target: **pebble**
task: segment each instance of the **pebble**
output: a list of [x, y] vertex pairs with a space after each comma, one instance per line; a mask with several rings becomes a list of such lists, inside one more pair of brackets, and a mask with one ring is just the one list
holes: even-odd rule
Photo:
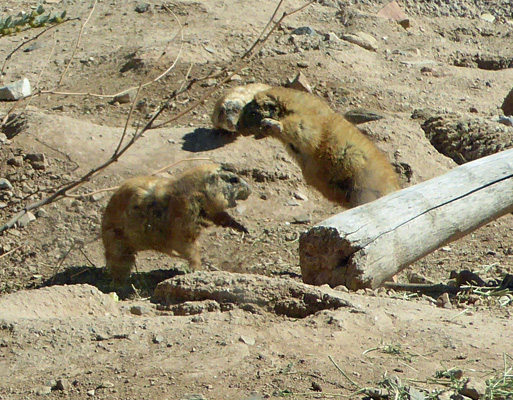
[[342, 35], [342, 39], [359, 46], [367, 50], [374, 51], [378, 51], [378, 43], [376, 39], [371, 35], [364, 32], [358, 32], [354, 34], [348, 34]]
[[312, 93], [312, 91], [311, 86], [306, 78], [302, 72], [299, 72], [293, 80], [289, 78], [287, 83], [286, 86], [290, 88], [307, 92]]
[[155, 335], [152, 340], [154, 344], [159, 344], [163, 342], [164, 341], [164, 337], [161, 335]]
[[307, 224], [311, 222], [311, 220], [310, 215], [306, 214], [303, 214], [293, 217], [293, 219], [292, 223], [297, 224]]
[[309, 66], [309, 64], [307, 62], [301, 61], [297, 63], [297, 66], [300, 68], [308, 68]]
[[495, 17], [491, 14], [489, 13], [485, 13], [480, 16], [480, 18], [481, 20], [486, 21], [492, 23], [495, 21]]
[[12, 190], [13, 188], [13, 187], [10, 181], [4, 178], [0, 178], [0, 190]]
[[51, 394], [51, 392], [52, 388], [49, 386], [42, 386], [35, 388], [35, 390], [34, 391], [36, 395], [42, 396]]
[[139, 305], [135, 305], [130, 308], [130, 313], [136, 315], [140, 316], [149, 313], [149, 309], [147, 307]]
[[86, 392], [88, 396], [93, 397], [95, 396], [95, 389], [92, 389]]
[[68, 380], [64, 379], [58, 379], [56, 382], [55, 387], [54, 385], [53, 389], [63, 391], [68, 391], [71, 387], [71, 385]]
[[293, 194], [294, 198], [298, 200], [307, 201], [308, 201], [308, 197], [301, 192], [299, 191], [295, 191]]
[[255, 340], [254, 338], [249, 336], [241, 335], [238, 340], [246, 344], [251, 346], [255, 345]]
[[295, 29], [294, 30], [292, 33], [292, 34], [297, 35], [316, 35], [317, 33], [314, 29], [308, 26], [303, 26]]
[[114, 97], [111, 103], [114, 104], [114, 103], [125, 104], [130, 103], [134, 100], [133, 99], [134, 96], [132, 92], [127, 92]]
[[25, 160], [29, 161], [33, 168], [37, 170], [42, 170], [46, 169], [48, 163], [47, 162], [46, 156], [42, 153], [31, 153], [25, 155]]
[[500, 117], [498, 122], [504, 125], [509, 126], [513, 126], [513, 116], [507, 116], [509, 117], [501, 116]]
[[27, 213], [20, 218], [17, 222], [17, 226], [20, 227], [25, 228], [31, 222], [35, 221], [36, 219], [35, 215], [28, 211]]
[[2, 87], [0, 87], [0, 101], [15, 101], [32, 94], [31, 87], [30, 83], [27, 78], [23, 78], [23, 79], [12, 83]]
[[23, 157], [21, 156], [16, 156], [11, 158], [10, 157], [7, 161], [7, 164], [12, 166], [19, 167], [23, 166]]
[[143, 13], [149, 10], [150, 4], [145, 2], [140, 2], [136, 5], [135, 10], [135, 11], [139, 13]]

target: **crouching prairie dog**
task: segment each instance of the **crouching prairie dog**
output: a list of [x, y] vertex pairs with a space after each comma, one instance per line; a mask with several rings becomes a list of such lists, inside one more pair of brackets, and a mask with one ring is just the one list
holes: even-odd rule
[[233, 132], [237, 132], [237, 124], [241, 112], [244, 106], [254, 99], [255, 94], [271, 88], [269, 85], [257, 83], [236, 87], [226, 91], [216, 103], [211, 118], [214, 128]]
[[251, 192], [247, 182], [240, 178], [233, 169], [225, 165], [208, 164], [191, 168], [174, 179], [145, 176], [136, 177], [128, 180], [119, 187], [110, 200], [103, 215], [102, 228], [102, 239], [104, 244], [107, 270], [116, 284], [124, 283], [129, 276], [135, 261], [136, 253], [143, 250], [154, 250], [173, 256], [178, 256], [188, 260], [191, 270], [201, 269], [201, 262], [198, 238], [202, 229], [213, 224], [225, 227], [230, 227], [242, 232], [247, 232], [246, 228], [230, 216], [225, 210], [236, 206], [236, 200], [246, 200]]
[[271, 136], [283, 142], [289, 152], [299, 165], [306, 182], [317, 189], [328, 199], [346, 207], [354, 207], [374, 200], [400, 188], [397, 175], [383, 153], [351, 123], [331, 109], [327, 103], [317, 96], [304, 92], [286, 88], [276, 87], [256, 94], [253, 100], [244, 107], [238, 123], [238, 132], [244, 135], [254, 134], [256, 138]]

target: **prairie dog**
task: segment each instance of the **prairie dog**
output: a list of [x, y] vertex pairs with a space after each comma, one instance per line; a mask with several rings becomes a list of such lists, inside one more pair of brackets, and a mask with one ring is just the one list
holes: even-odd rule
[[270, 136], [284, 143], [288, 151], [300, 166], [306, 182], [317, 189], [328, 199], [347, 207], [354, 207], [374, 200], [400, 188], [397, 175], [383, 153], [351, 123], [331, 109], [327, 103], [317, 96], [304, 92], [286, 88], [276, 87], [255, 95], [253, 100], [244, 108], [238, 123], [238, 132], [244, 135], [255, 135], [256, 138]]
[[252, 100], [255, 94], [271, 88], [269, 85], [257, 83], [236, 87], [224, 93], [220, 99], [216, 103], [211, 117], [214, 128], [233, 132], [237, 132], [237, 124], [241, 112], [244, 106]]
[[201, 268], [200, 250], [197, 241], [202, 228], [213, 224], [225, 227], [231, 227], [239, 231], [247, 232], [246, 228], [232, 218], [225, 210], [236, 206], [236, 200], [246, 200], [251, 192], [250, 187], [230, 167], [213, 164], [193, 167], [174, 179], [145, 176], [136, 177], [128, 180], [121, 185], [111, 198], [103, 215], [102, 228], [102, 239], [104, 244], [107, 269], [116, 284], [124, 283], [129, 276], [135, 261], [136, 253], [143, 250], [155, 250], [173, 256], [177, 256], [187, 259], [192, 270], [197, 270]]

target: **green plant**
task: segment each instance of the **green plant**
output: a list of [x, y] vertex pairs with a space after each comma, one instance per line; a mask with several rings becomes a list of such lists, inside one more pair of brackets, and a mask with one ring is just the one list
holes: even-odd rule
[[45, 14], [45, 8], [40, 4], [37, 8], [29, 13], [21, 12], [15, 17], [9, 16], [4, 19], [0, 18], [0, 37], [10, 35], [23, 30], [26, 26], [30, 26], [32, 28], [44, 27], [48, 24], [57, 24], [62, 23], [66, 15], [66, 10], [59, 14], [52, 15], [51, 13]]

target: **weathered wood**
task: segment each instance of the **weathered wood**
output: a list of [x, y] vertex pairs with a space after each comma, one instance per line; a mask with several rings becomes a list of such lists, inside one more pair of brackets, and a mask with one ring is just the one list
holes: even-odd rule
[[375, 201], [343, 212], [324, 221], [300, 236], [300, 263], [304, 282], [317, 285], [327, 284], [331, 286], [344, 285], [353, 290], [361, 288], [375, 288], [412, 263], [440, 247], [464, 236], [485, 224], [513, 210], [513, 149], [462, 165], [441, 176], [391, 194]]

